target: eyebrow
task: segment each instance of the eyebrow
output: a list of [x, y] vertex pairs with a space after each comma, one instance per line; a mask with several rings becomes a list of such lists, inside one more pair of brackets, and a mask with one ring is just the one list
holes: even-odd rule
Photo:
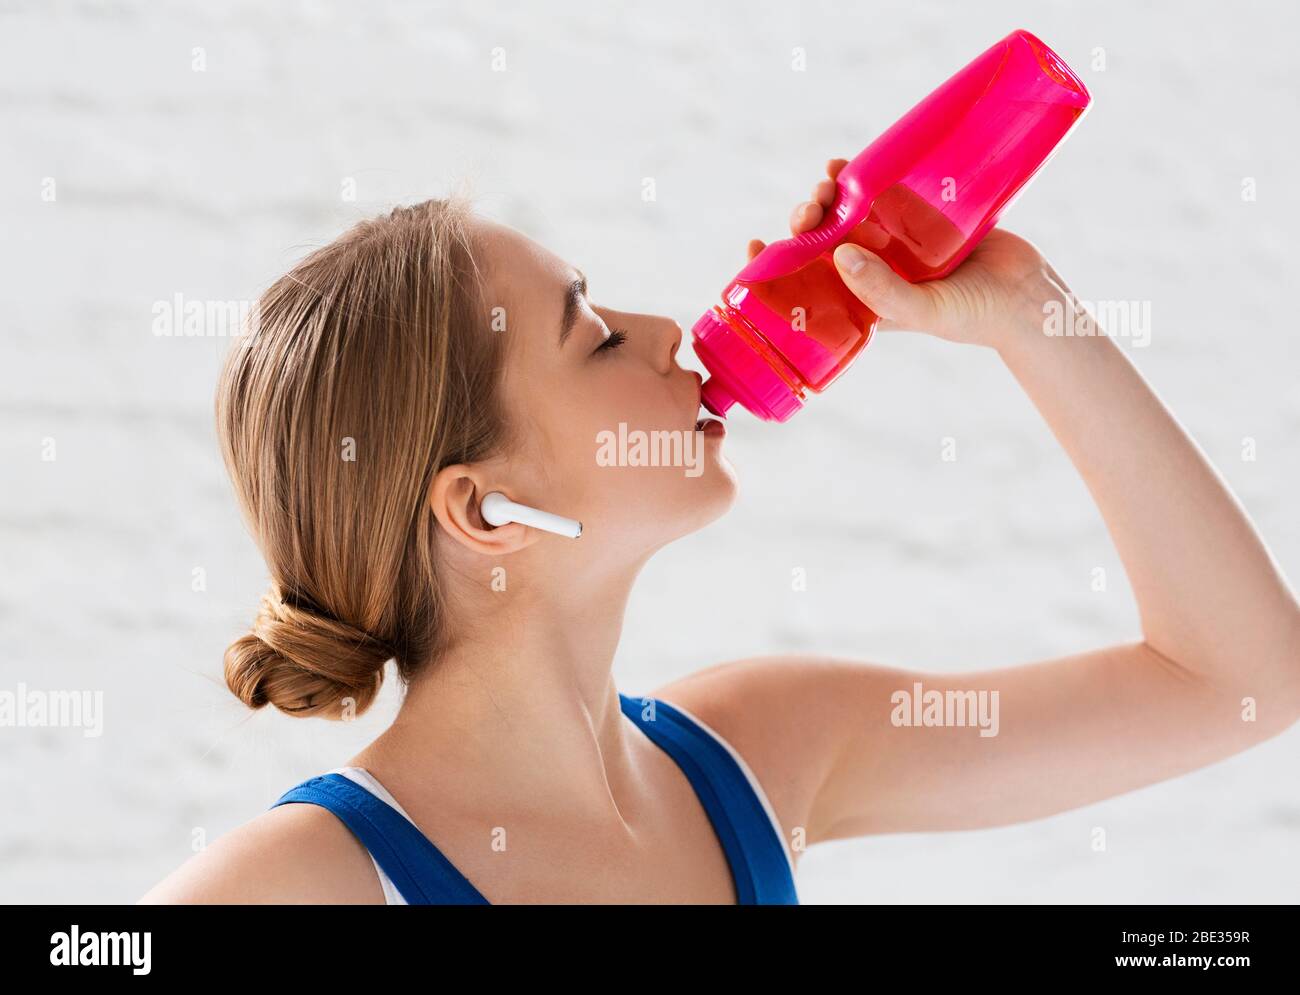
[[563, 348], [575, 324], [588, 288], [587, 279], [584, 273], [578, 269], [578, 278], [565, 288], [563, 313], [559, 338], [559, 347]]

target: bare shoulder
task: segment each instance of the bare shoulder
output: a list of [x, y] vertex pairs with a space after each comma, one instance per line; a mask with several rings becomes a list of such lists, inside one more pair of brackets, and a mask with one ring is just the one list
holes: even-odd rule
[[661, 688], [657, 695], [695, 714], [733, 744], [765, 788], [787, 834], [802, 826], [804, 844], [882, 833], [951, 831], [1002, 826], [1047, 817], [1194, 771], [1286, 731], [1300, 716], [1293, 684], [1268, 691], [1268, 717], [1245, 719], [1241, 710], [1249, 689], [1219, 686], [1163, 655], [1142, 640], [1060, 657], [987, 669], [940, 673], [827, 656], [782, 655], [737, 660], [710, 667]]
[[832, 656], [787, 655], [775, 654], [725, 661], [680, 678], [654, 691], [653, 696], [682, 707], [713, 729], [741, 755], [766, 793], [788, 838], [799, 829], [811, 841], [816, 835], [809, 829], [820, 789], [834, 765], [843, 725], [855, 708], [851, 695], [833, 693], [836, 685], [846, 688], [874, 668], [860, 662]]
[[384, 904], [385, 897], [369, 853], [351, 831], [331, 812], [315, 804], [295, 803], [274, 807], [224, 835], [190, 859], [140, 898], [138, 904]]

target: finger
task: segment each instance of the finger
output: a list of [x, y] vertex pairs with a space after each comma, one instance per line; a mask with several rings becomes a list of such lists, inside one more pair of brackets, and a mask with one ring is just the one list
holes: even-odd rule
[[792, 233], [798, 234], [816, 227], [821, 222], [823, 215], [823, 209], [821, 205], [814, 202], [807, 201], [799, 204], [793, 209], [790, 218], [790, 226]]
[[827, 161], [826, 170], [828, 175], [831, 179], [835, 179], [843, 168], [848, 164], [848, 160], [841, 158], [833, 158]]
[[813, 189], [812, 200], [817, 203], [825, 209], [833, 203], [838, 188], [834, 179], [826, 179], [817, 183]]
[[751, 239], [747, 247], [747, 255], [750, 260], [754, 258], [766, 247], [764, 241], [757, 239]]
[[835, 250], [833, 258], [837, 269], [846, 286], [877, 315], [893, 323], [890, 327], [905, 327], [920, 331], [930, 330], [935, 322], [935, 302], [930, 290], [923, 284], [912, 284], [900, 276], [880, 257], [851, 243], [844, 243]]

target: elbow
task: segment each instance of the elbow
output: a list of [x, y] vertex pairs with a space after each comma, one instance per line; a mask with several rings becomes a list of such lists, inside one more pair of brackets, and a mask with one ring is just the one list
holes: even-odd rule
[[1252, 713], [1255, 720], [1281, 731], [1300, 721], [1300, 606], [1289, 592], [1281, 605], [1265, 619], [1235, 626], [1235, 632], [1213, 638], [1214, 648], [1202, 653], [1195, 652], [1195, 644], [1174, 651], [1166, 642], [1143, 637], [1142, 644], [1145, 651], [1167, 669], [1220, 695], [1230, 697], [1246, 712]]
[[1300, 606], [1292, 595], [1288, 600], [1287, 623], [1282, 627], [1283, 634], [1280, 640], [1278, 663], [1279, 680], [1282, 686], [1282, 700], [1289, 709], [1289, 725], [1300, 720]]
[[1300, 610], [1297, 610], [1293, 618], [1292, 630], [1285, 659], [1284, 673], [1289, 691], [1290, 723], [1300, 722]]

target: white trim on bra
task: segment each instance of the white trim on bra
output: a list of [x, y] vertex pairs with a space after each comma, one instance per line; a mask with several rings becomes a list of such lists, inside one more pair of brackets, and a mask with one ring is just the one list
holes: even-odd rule
[[[326, 773], [337, 773], [347, 778], [378, 797], [390, 805], [410, 822], [414, 826], [414, 822], [382, 784], [368, 771], [360, 767], [345, 767], [334, 768]], [[409, 904], [371, 853], [371, 859], [376, 871], [388, 905], [405, 905]]]
[[785, 841], [785, 835], [774, 808], [757, 778], [741, 755], [733, 748], [731, 744], [712, 728], [687, 709], [671, 701], [667, 703], [697, 724], [727, 750], [746, 777], [768, 816], [777, 838], [780, 843], [792, 876], [797, 872], [791, 852]]

